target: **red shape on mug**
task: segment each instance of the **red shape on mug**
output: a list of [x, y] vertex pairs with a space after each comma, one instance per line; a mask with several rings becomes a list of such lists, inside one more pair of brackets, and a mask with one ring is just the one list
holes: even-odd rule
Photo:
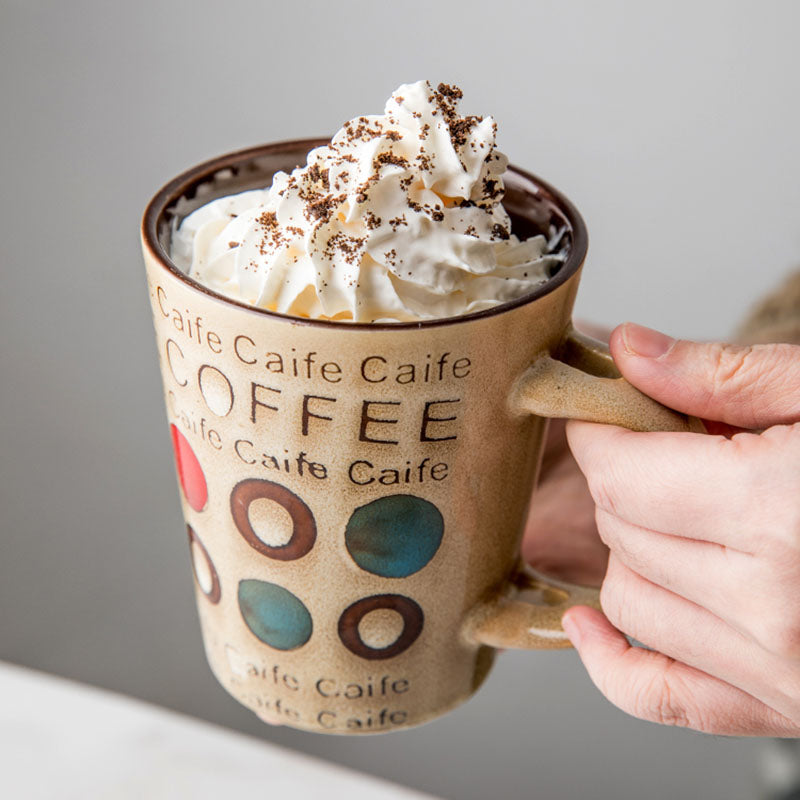
[[201, 466], [193, 450], [187, 440], [174, 424], [170, 424], [170, 430], [180, 485], [188, 503], [196, 511], [200, 511], [205, 507], [208, 497], [207, 483]]

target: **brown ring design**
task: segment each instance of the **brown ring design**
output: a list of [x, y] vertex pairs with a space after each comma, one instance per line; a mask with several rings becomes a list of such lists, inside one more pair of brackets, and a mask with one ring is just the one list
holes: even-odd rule
[[[287, 561], [301, 558], [313, 548], [316, 538], [316, 525], [314, 517], [310, 509], [300, 497], [282, 485], [263, 479], [252, 478], [244, 480], [238, 483], [231, 492], [230, 501], [232, 516], [238, 530], [250, 546], [262, 554], [277, 560]], [[286, 510], [291, 518], [293, 526], [292, 536], [286, 544], [278, 547], [269, 546], [257, 536], [250, 522], [249, 515], [250, 504], [257, 499], [267, 499], [276, 502]]]
[[[219, 603], [221, 596], [221, 586], [218, 574], [205, 546], [199, 538], [193, 528], [188, 523], [186, 527], [190, 546], [190, 554], [193, 574], [198, 587], [211, 603], [215, 604]], [[207, 593], [203, 588], [198, 577], [191, 548], [193, 544], [197, 545], [203, 556], [208, 567], [212, 582], [211, 588]]]
[[[350, 605], [341, 615], [338, 625], [339, 637], [346, 648], [356, 655], [369, 660], [387, 659], [398, 655], [410, 647], [418, 637], [422, 630], [424, 622], [424, 614], [420, 606], [410, 598], [395, 594], [384, 594], [363, 598]], [[377, 609], [388, 609], [396, 611], [403, 617], [404, 625], [402, 633], [394, 643], [384, 648], [373, 648], [366, 645], [362, 640], [358, 632], [358, 625], [366, 614]]]

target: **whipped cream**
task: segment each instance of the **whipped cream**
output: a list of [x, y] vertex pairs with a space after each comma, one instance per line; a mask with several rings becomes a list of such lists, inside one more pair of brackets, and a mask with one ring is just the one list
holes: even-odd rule
[[294, 316], [363, 322], [402, 321], [449, 317], [484, 309], [522, 296], [548, 279], [551, 269], [563, 260], [542, 235], [520, 241], [510, 230], [510, 220], [501, 203], [507, 158], [495, 149], [496, 124], [491, 117], [459, 116], [460, 90], [441, 83], [436, 90], [426, 81], [400, 86], [387, 101], [383, 115], [358, 117], [346, 123], [328, 145], [309, 151], [306, 164], [290, 173], [277, 172], [269, 189], [249, 191], [215, 200], [187, 215], [173, 235], [171, 255], [176, 264], [201, 283], [222, 294], [252, 305]]

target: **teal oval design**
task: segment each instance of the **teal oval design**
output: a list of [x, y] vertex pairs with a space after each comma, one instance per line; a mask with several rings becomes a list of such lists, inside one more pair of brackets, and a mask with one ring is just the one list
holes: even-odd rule
[[390, 578], [404, 578], [419, 571], [430, 562], [440, 546], [444, 531], [444, 520], [438, 508], [430, 501], [411, 495], [397, 495], [382, 497], [356, 509], [347, 523], [345, 534], [345, 544], [350, 555], [358, 566], [373, 574]]
[[238, 602], [243, 619], [252, 633], [260, 640], [271, 647], [285, 651], [299, 648], [309, 640], [312, 632], [312, 619], [308, 610], [301, 600], [284, 588], [275, 584], [254, 579], [247, 579], [239, 581], [238, 592]]

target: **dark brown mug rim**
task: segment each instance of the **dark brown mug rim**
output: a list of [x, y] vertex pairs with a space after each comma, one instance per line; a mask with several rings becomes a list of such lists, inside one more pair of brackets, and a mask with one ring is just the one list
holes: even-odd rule
[[561, 192], [537, 176], [510, 164], [507, 170], [525, 181], [561, 212], [571, 226], [572, 242], [565, 262], [551, 279], [522, 297], [482, 310], [458, 316], [403, 322], [381, 323], [315, 319], [297, 317], [250, 305], [216, 292], [193, 279], [175, 265], [161, 244], [158, 235], [158, 224], [166, 209], [194, 188], [213, 178], [215, 173], [251, 159], [275, 153], [287, 148], [305, 147], [307, 151], [331, 141], [323, 138], [313, 138], [281, 141], [238, 150], [208, 160], [186, 170], [164, 185], [147, 204], [142, 221], [142, 239], [160, 266], [191, 287], [213, 298], [254, 313], [296, 324], [358, 330], [403, 330], [425, 328], [471, 322], [501, 314], [533, 302], [563, 285], [576, 273], [584, 262], [588, 246], [588, 232], [584, 221], [577, 209]]

